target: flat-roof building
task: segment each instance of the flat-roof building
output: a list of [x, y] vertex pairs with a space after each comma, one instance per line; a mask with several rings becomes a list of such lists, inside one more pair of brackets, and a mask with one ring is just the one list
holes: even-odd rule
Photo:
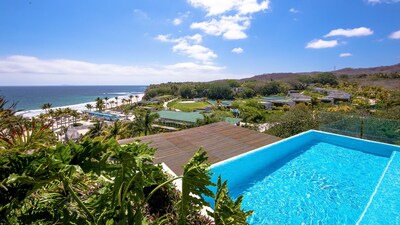
[[164, 111], [159, 111], [157, 112], [160, 116], [158, 120], [157, 119], [157, 123], [162, 124], [167, 126], [178, 127], [182, 127], [184, 126], [189, 127], [194, 126], [197, 122], [199, 120], [203, 120], [204, 116], [198, 112], [186, 112], [172, 111], [162, 110]]

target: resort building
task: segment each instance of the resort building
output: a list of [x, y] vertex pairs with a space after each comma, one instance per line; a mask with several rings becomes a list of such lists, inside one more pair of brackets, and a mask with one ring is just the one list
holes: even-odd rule
[[261, 106], [262, 104], [266, 110], [272, 110], [273, 108], [273, 103], [271, 102], [260, 102]]
[[308, 96], [295, 92], [291, 92], [289, 91], [288, 95], [291, 100], [296, 103], [309, 103], [311, 102], [311, 98], [312, 97]]
[[204, 116], [198, 112], [186, 112], [170, 111], [164, 110], [162, 111], [158, 111], [159, 116], [160, 116], [157, 121], [157, 124], [174, 127], [191, 127], [195, 126], [198, 120], [203, 120]]
[[350, 101], [351, 99], [351, 94], [341, 91], [335, 90], [331, 90], [330, 89], [329, 94], [326, 98], [327, 98], [333, 99], [334, 103], [336, 101]]
[[295, 105], [297, 103], [295, 102], [290, 99], [283, 99], [281, 100], [273, 100], [269, 101], [271, 102], [273, 106], [282, 106], [286, 105], [290, 106], [290, 107]]
[[314, 92], [325, 95], [327, 96], [320, 98], [321, 101], [326, 102], [330, 102], [333, 104], [337, 101], [350, 101], [352, 96], [348, 93], [343, 91], [337, 90], [331, 90], [323, 88], [314, 87], [312, 90]]

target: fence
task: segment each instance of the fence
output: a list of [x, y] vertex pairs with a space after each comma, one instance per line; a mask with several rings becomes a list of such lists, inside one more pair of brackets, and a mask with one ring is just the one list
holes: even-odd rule
[[389, 143], [394, 144], [400, 144], [400, 120], [392, 120], [380, 118], [369, 116], [362, 116], [354, 114], [345, 114], [325, 112], [320, 112], [320, 130], [350, 136], [371, 140]]

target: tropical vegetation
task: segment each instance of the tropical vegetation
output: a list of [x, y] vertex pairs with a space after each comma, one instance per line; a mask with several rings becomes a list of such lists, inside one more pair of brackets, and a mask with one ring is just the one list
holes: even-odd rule
[[[226, 184], [219, 181], [216, 185], [212, 182], [206, 153], [200, 149], [185, 166], [182, 176], [174, 177], [164, 172], [161, 166], [153, 162], [155, 149], [137, 142], [122, 146], [117, 143], [115, 139], [120, 131], [120, 123], [115, 123], [104, 133], [104, 137], [87, 137], [79, 142], [58, 143], [48, 140], [51, 130], [47, 128], [36, 130], [35, 119], [30, 121], [16, 115], [13, 107], [7, 108], [0, 104], [0, 114], [2, 123], [1, 132], [6, 135], [1, 137], [0, 148], [0, 223], [5, 224], [246, 224], [246, 217], [252, 214], [241, 209], [241, 198], [235, 201], [229, 197]], [[29, 140], [24, 145], [17, 142], [10, 144], [6, 139], [12, 137], [10, 130], [18, 120], [31, 122], [25, 132], [16, 132], [16, 136], [31, 132]], [[149, 124], [154, 115], [146, 111], [140, 111], [143, 115], [141, 132], [150, 133]], [[216, 211], [200, 214], [200, 209], [210, 204], [204, 198], [215, 198]], [[182, 180], [181, 192], [177, 190], [172, 182], [178, 179]], [[210, 192], [209, 187], [217, 185], [216, 193]], [[0, 103], [5, 100], [0, 97]]]
[[[169, 104], [170, 108], [185, 111], [200, 110], [196, 107], [186, 107], [179, 103], [181, 99], [185, 100], [195, 98], [213, 99], [217, 101], [229, 99], [234, 101], [229, 107], [214, 106], [211, 111], [204, 113], [205, 121], [199, 121], [198, 126], [222, 120], [217, 114], [228, 113], [227, 117], [239, 117], [246, 127], [256, 129], [261, 126], [268, 133], [282, 137], [288, 137], [309, 129], [324, 129], [354, 136], [395, 143], [400, 131], [396, 121], [400, 120], [400, 91], [396, 89], [389, 89], [379, 86], [365, 85], [365, 79], [397, 83], [399, 78], [398, 73], [385, 74], [381, 73], [365, 75], [336, 75], [332, 73], [316, 73], [307, 75], [287, 76], [281, 79], [263, 79], [263, 75], [254, 77], [254, 79], [232, 80], [226, 80], [202, 83], [189, 82], [183, 83], [167, 83], [148, 86], [145, 95], [145, 99], [156, 98], [166, 95], [179, 99]], [[288, 90], [294, 90], [304, 96], [309, 96], [310, 101], [304, 105], [298, 105], [293, 107], [283, 104], [278, 104], [268, 107], [262, 104], [265, 96], [282, 97], [288, 95]], [[370, 135], [363, 135], [359, 132], [347, 132], [343, 126], [336, 130], [338, 124], [333, 120], [325, 119], [328, 112], [337, 115], [342, 118], [351, 117], [355, 118], [350, 126], [357, 126], [358, 130], [371, 131]], [[315, 88], [322, 88], [329, 90], [345, 92], [351, 95], [351, 99], [345, 101], [325, 102], [321, 100], [329, 94], [315, 91]], [[361, 118], [367, 118], [367, 121], [374, 121], [377, 130], [371, 129], [360, 129], [367, 124], [360, 124]], [[320, 118], [321, 114], [325, 118]], [[384, 124], [392, 124], [387, 126]]]

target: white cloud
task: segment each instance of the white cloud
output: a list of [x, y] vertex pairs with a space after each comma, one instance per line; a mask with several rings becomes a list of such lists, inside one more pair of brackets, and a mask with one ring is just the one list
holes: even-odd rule
[[226, 39], [230, 40], [243, 39], [247, 38], [245, 31], [250, 25], [250, 17], [236, 15], [234, 16], [222, 16], [218, 19], [212, 19], [206, 22], [192, 23], [190, 27], [193, 29], [199, 29], [207, 34], [217, 36], [222, 36]]
[[182, 14], [182, 13], [180, 13], [181, 15], [178, 17], [172, 20], [173, 25], [175, 25], [176, 26], [181, 24], [185, 19], [189, 17], [190, 13], [188, 10], [187, 12]]
[[335, 46], [339, 45], [339, 44], [337, 40], [326, 41], [326, 40], [319, 39], [317, 40], [313, 40], [309, 42], [306, 46], [306, 48], [311, 48], [315, 49], [328, 48], [337, 47]]
[[175, 18], [172, 23], [175, 25], [180, 25], [182, 23], [182, 19], [180, 18]]
[[358, 27], [360, 28], [348, 29], [336, 29], [331, 31], [323, 37], [341, 36], [349, 37], [368, 36], [373, 34], [373, 32], [370, 28], [362, 27]]
[[188, 39], [194, 41], [196, 43], [201, 43], [202, 41], [202, 35], [198, 34], [196, 34], [192, 36], [187, 36]]
[[219, 71], [225, 68], [226, 67], [220, 67], [212, 65], [197, 64], [197, 63], [190, 62], [187, 62], [183, 63], [179, 63], [171, 65], [166, 66], [165, 68], [175, 70], [180, 70], [184, 69], [185, 70], [204, 71]]
[[350, 53], [342, 53], [338, 56], [341, 57], [349, 57], [353, 55]]
[[242, 48], [238, 47], [231, 50], [233, 51], [231, 52], [239, 54], [244, 52], [244, 50]]
[[207, 16], [211, 16], [220, 15], [231, 11], [235, 11], [241, 15], [245, 15], [255, 13], [269, 8], [269, 0], [262, 0], [259, 4], [257, 0], [187, 0], [191, 5], [196, 8], [201, 8], [207, 12]]
[[208, 65], [191, 62], [149, 67], [120, 65], [114, 64], [100, 64], [68, 59], [41, 59], [36, 57], [15, 55], [3, 58], [0, 58], [0, 76], [3, 85], [41, 84], [144, 84], [165, 82], [172, 81], [205, 81], [237, 76], [237, 75], [221, 73], [224, 68], [213, 65]]
[[208, 17], [213, 17], [205, 21], [192, 23], [190, 27], [193, 29], [199, 29], [209, 35], [220, 36], [226, 39], [231, 40], [244, 39], [248, 37], [245, 31], [249, 28], [252, 14], [265, 10], [269, 8], [269, 0], [195, 0], [187, 0], [194, 8], [200, 8], [206, 11]]
[[190, 57], [191, 58], [202, 61], [204, 63], [209, 63], [212, 59], [217, 58], [217, 55], [210, 49], [205, 47], [198, 44], [190, 44], [188, 41], [184, 40], [179, 42], [174, 46], [173, 47], [173, 52]]
[[168, 38], [172, 35], [171, 34], [163, 35], [161, 34], [156, 37], [155, 38], [155, 39], [160, 41], [163, 42], [172, 42], [170, 38]]
[[289, 11], [289, 12], [294, 13], [299, 13], [300, 11], [294, 8], [290, 8]]
[[389, 35], [389, 38], [394, 39], [400, 39], [400, 30], [398, 31], [396, 31]]
[[154, 39], [164, 42], [176, 43], [172, 48], [173, 52], [183, 55], [184, 55], [202, 62], [203, 63], [210, 63], [211, 60], [217, 58], [217, 54], [216, 54], [210, 49], [201, 45], [199, 45], [202, 41], [202, 37], [200, 34], [196, 34], [192, 36], [186, 36], [179, 38], [175, 38], [177, 39], [170, 38], [171, 34], [166, 34], [168, 35], [159, 35]]
[[149, 17], [147, 13], [139, 9], [134, 9], [133, 12], [134, 16], [138, 18], [139, 19], [149, 19]]
[[367, 0], [367, 2], [374, 5], [375, 4], [386, 3], [388, 4], [400, 2], [400, 0]]

